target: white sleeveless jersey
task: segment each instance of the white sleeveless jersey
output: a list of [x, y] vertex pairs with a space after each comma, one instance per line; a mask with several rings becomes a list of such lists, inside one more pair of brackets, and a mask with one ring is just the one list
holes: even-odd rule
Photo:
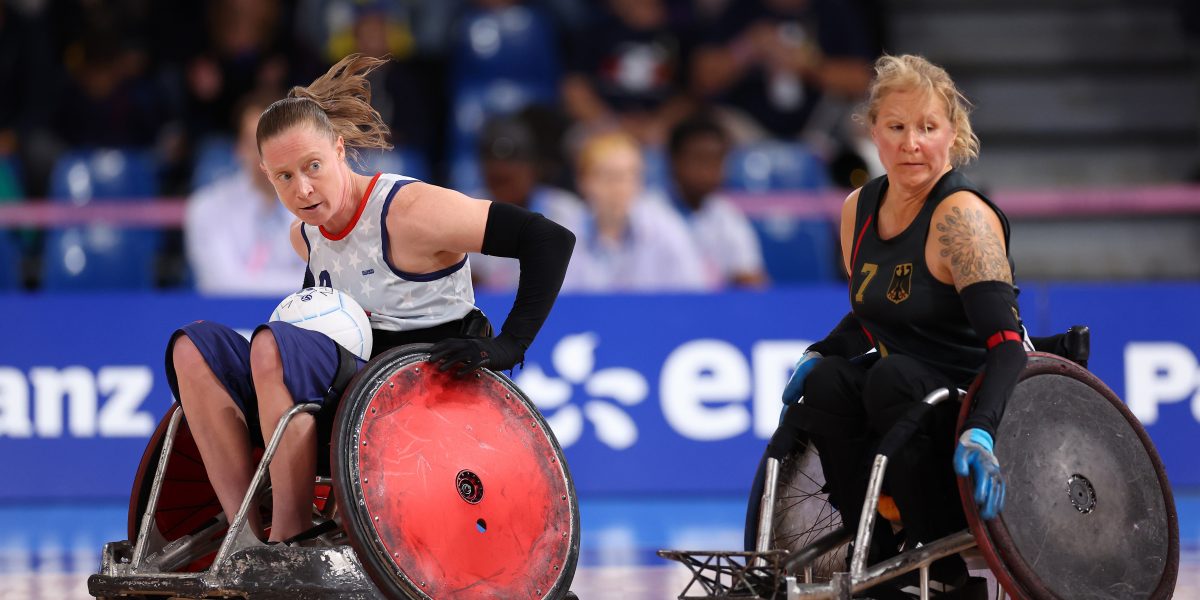
[[302, 225], [302, 233], [308, 248], [308, 277], [318, 285], [333, 287], [349, 294], [369, 313], [372, 329], [396, 331], [424, 329], [462, 318], [475, 307], [470, 268], [467, 258], [452, 266], [435, 272], [416, 274], [402, 271], [392, 265], [388, 252], [389, 236], [384, 226], [391, 202], [400, 188], [416, 180], [394, 174], [377, 174], [370, 185], [354, 219], [340, 236], [306, 224]]

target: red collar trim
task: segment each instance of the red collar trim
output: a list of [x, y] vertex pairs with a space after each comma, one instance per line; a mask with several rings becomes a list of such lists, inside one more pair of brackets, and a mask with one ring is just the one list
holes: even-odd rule
[[337, 241], [344, 239], [353, 230], [365, 208], [366, 204], [381, 173], [376, 173], [370, 182], [362, 197], [354, 215], [352, 219], [349, 223], [342, 231], [335, 234], [329, 233], [322, 225], [319, 229], [322, 235], [328, 240]]

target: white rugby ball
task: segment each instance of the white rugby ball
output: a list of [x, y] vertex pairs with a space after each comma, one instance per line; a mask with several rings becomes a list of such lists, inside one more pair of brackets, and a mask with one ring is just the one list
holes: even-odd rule
[[283, 321], [305, 329], [323, 333], [348, 350], [365, 360], [370, 358], [372, 347], [372, 334], [368, 316], [363, 308], [349, 295], [329, 287], [310, 287], [285, 297], [271, 314], [269, 321]]

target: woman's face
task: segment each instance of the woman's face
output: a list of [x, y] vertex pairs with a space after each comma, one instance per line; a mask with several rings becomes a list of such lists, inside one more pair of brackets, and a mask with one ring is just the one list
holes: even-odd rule
[[643, 169], [641, 156], [637, 149], [621, 145], [612, 147], [595, 157], [582, 174], [579, 182], [580, 190], [598, 216], [622, 216], [627, 214], [634, 200], [641, 194], [643, 187]]
[[339, 137], [334, 141], [308, 124], [299, 124], [261, 143], [261, 167], [285, 207], [304, 223], [315, 226], [324, 225], [330, 221], [346, 201], [350, 181], [345, 168], [343, 139]]
[[945, 103], [938, 96], [913, 90], [900, 90], [888, 93], [882, 100], [874, 123], [871, 128], [871, 135], [891, 185], [910, 188], [919, 188], [940, 177], [950, 166], [949, 154], [957, 133], [949, 119]]

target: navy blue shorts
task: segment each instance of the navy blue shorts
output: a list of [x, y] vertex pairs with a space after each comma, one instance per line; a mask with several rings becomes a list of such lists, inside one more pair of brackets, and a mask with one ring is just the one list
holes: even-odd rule
[[[277, 321], [258, 326], [255, 333], [268, 329], [275, 338], [282, 360], [284, 382], [295, 403], [315, 402], [324, 404], [327, 398], [337, 399], [344, 390], [335, 388], [335, 383], [345, 386], [349, 381], [335, 382], [339, 366], [344, 361], [354, 361], [354, 372], [365, 366], [365, 361], [346, 351], [341, 350], [333, 340], [324, 334], [300, 328], [287, 323]], [[193, 342], [208, 365], [246, 417], [252, 440], [258, 445], [262, 444], [257, 402], [250, 364], [250, 341], [228, 326], [208, 321], [195, 321], [175, 331], [168, 344], [166, 358], [167, 378], [175, 398], [179, 397], [177, 379], [172, 358], [174, 342], [184, 334]], [[332, 413], [323, 409], [320, 413]]]

